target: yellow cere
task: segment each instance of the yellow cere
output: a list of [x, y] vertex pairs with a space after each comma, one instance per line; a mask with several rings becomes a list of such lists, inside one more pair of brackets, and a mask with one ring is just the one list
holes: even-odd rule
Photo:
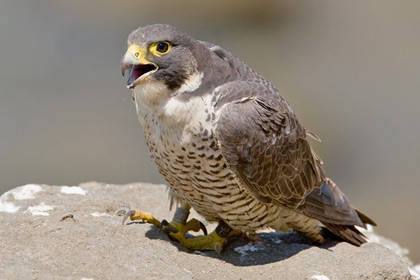
[[130, 45], [127, 51], [127, 53], [131, 53], [133, 57], [143, 64], [148, 64], [149, 62], [146, 58], [146, 51], [142, 48], [135, 44], [131, 44], [133, 45]]
[[166, 42], [156, 42], [152, 44], [151, 45], [148, 50], [156, 56], [160, 57], [165, 54], [169, 52], [172, 46], [170, 43]]

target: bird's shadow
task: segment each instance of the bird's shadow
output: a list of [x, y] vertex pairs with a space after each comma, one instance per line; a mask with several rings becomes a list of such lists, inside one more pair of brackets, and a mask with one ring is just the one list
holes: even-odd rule
[[170, 240], [166, 233], [155, 227], [152, 227], [146, 232], [145, 236], [150, 239], [159, 239], [169, 242], [168, 246], [172, 245], [177, 247], [179, 251], [187, 252], [193, 254], [198, 254], [202, 256], [218, 259], [236, 266], [251, 266], [268, 264], [284, 260], [303, 251], [315, 246], [327, 250], [335, 245], [339, 242], [332, 239], [322, 245], [315, 245], [295, 232], [283, 233], [276, 232], [258, 233], [262, 240], [254, 241], [246, 237], [234, 238], [230, 239], [228, 243], [220, 254], [213, 251], [192, 251], [185, 248], [180, 244]]

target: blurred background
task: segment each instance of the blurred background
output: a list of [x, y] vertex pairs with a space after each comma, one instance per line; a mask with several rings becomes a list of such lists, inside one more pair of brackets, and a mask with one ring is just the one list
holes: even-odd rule
[[376, 231], [410, 249], [410, 256], [416, 263], [420, 262], [420, 190], [418, 177], [420, 173], [420, 1], [363, 0], [351, 1], [273, 1], [225, 1], [99, 1], [28, 0], [12, 1], [0, 0], [0, 193], [23, 184], [36, 183], [73, 185], [90, 180], [112, 183], [126, 183], [138, 181], [165, 183], [150, 159], [128, 90], [119, 68], [127, 36], [136, 27], [154, 23], [169, 23], [177, 26], [196, 38], [216, 43], [232, 52], [272, 82], [292, 105], [301, 122], [322, 139], [322, 143], [313, 143], [314, 148], [324, 161], [327, 173], [340, 187], [355, 205], [380, 224]]

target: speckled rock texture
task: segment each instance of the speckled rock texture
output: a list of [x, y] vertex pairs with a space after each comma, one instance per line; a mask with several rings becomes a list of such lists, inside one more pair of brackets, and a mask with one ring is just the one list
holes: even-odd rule
[[[190, 252], [171, 240], [160, 230], [148, 224], [133, 221], [122, 226], [122, 217], [113, 215], [119, 207], [129, 207], [153, 213], [157, 219], [171, 219], [174, 212], [170, 212], [165, 186], [140, 183], [124, 185], [112, 185], [91, 182], [74, 187], [39, 185], [28, 185], [14, 189], [2, 195], [0, 199], [0, 279], [267, 279], [417, 279], [415, 269], [409, 269], [409, 261], [400, 254], [398, 245], [371, 232], [367, 233], [373, 241], [385, 244], [369, 243], [359, 248], [343, 242], [332, 241], [322, 246], [314, 246], [295, 233], [261, 232], [261, 241], [253, 242], [244, 238], [233, 240], [220, 255], [213, 252]], [[193, 212], [190, 217], [199, 217]], [[215, 225], [208, 225], [210, 231]]]

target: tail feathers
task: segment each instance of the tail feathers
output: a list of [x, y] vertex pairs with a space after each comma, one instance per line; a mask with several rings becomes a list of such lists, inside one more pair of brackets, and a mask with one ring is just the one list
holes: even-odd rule
[[335, 235], [348, 242], [354, 245], [359, 246], [367, 242], [364, 235], [354, 226], [346, 225], [339, 225], [335, 224], [323, 223], [324, 226]]
[[369, 224], [374, 226], [378, 226], [377, 225], [374, 221], [358, 210], [354, 208], [357, 213], [359, 217], [362, 221], [365, 224]]
[[335, 185], [333, 181], [327, 178], [321, 187], [308, 194], [305, 201], [298, 209], [304, 214], [308, 216], [319, 220], [330, 231], [337, 236], [350, 243], [359, 246], [366, 242], [365, 236], [354, 226], [366, 227], [367, 223], [376, 226], [374, 221], [358, 210], [351, 206], [351, 205], [346, 197], [339, 188]]

